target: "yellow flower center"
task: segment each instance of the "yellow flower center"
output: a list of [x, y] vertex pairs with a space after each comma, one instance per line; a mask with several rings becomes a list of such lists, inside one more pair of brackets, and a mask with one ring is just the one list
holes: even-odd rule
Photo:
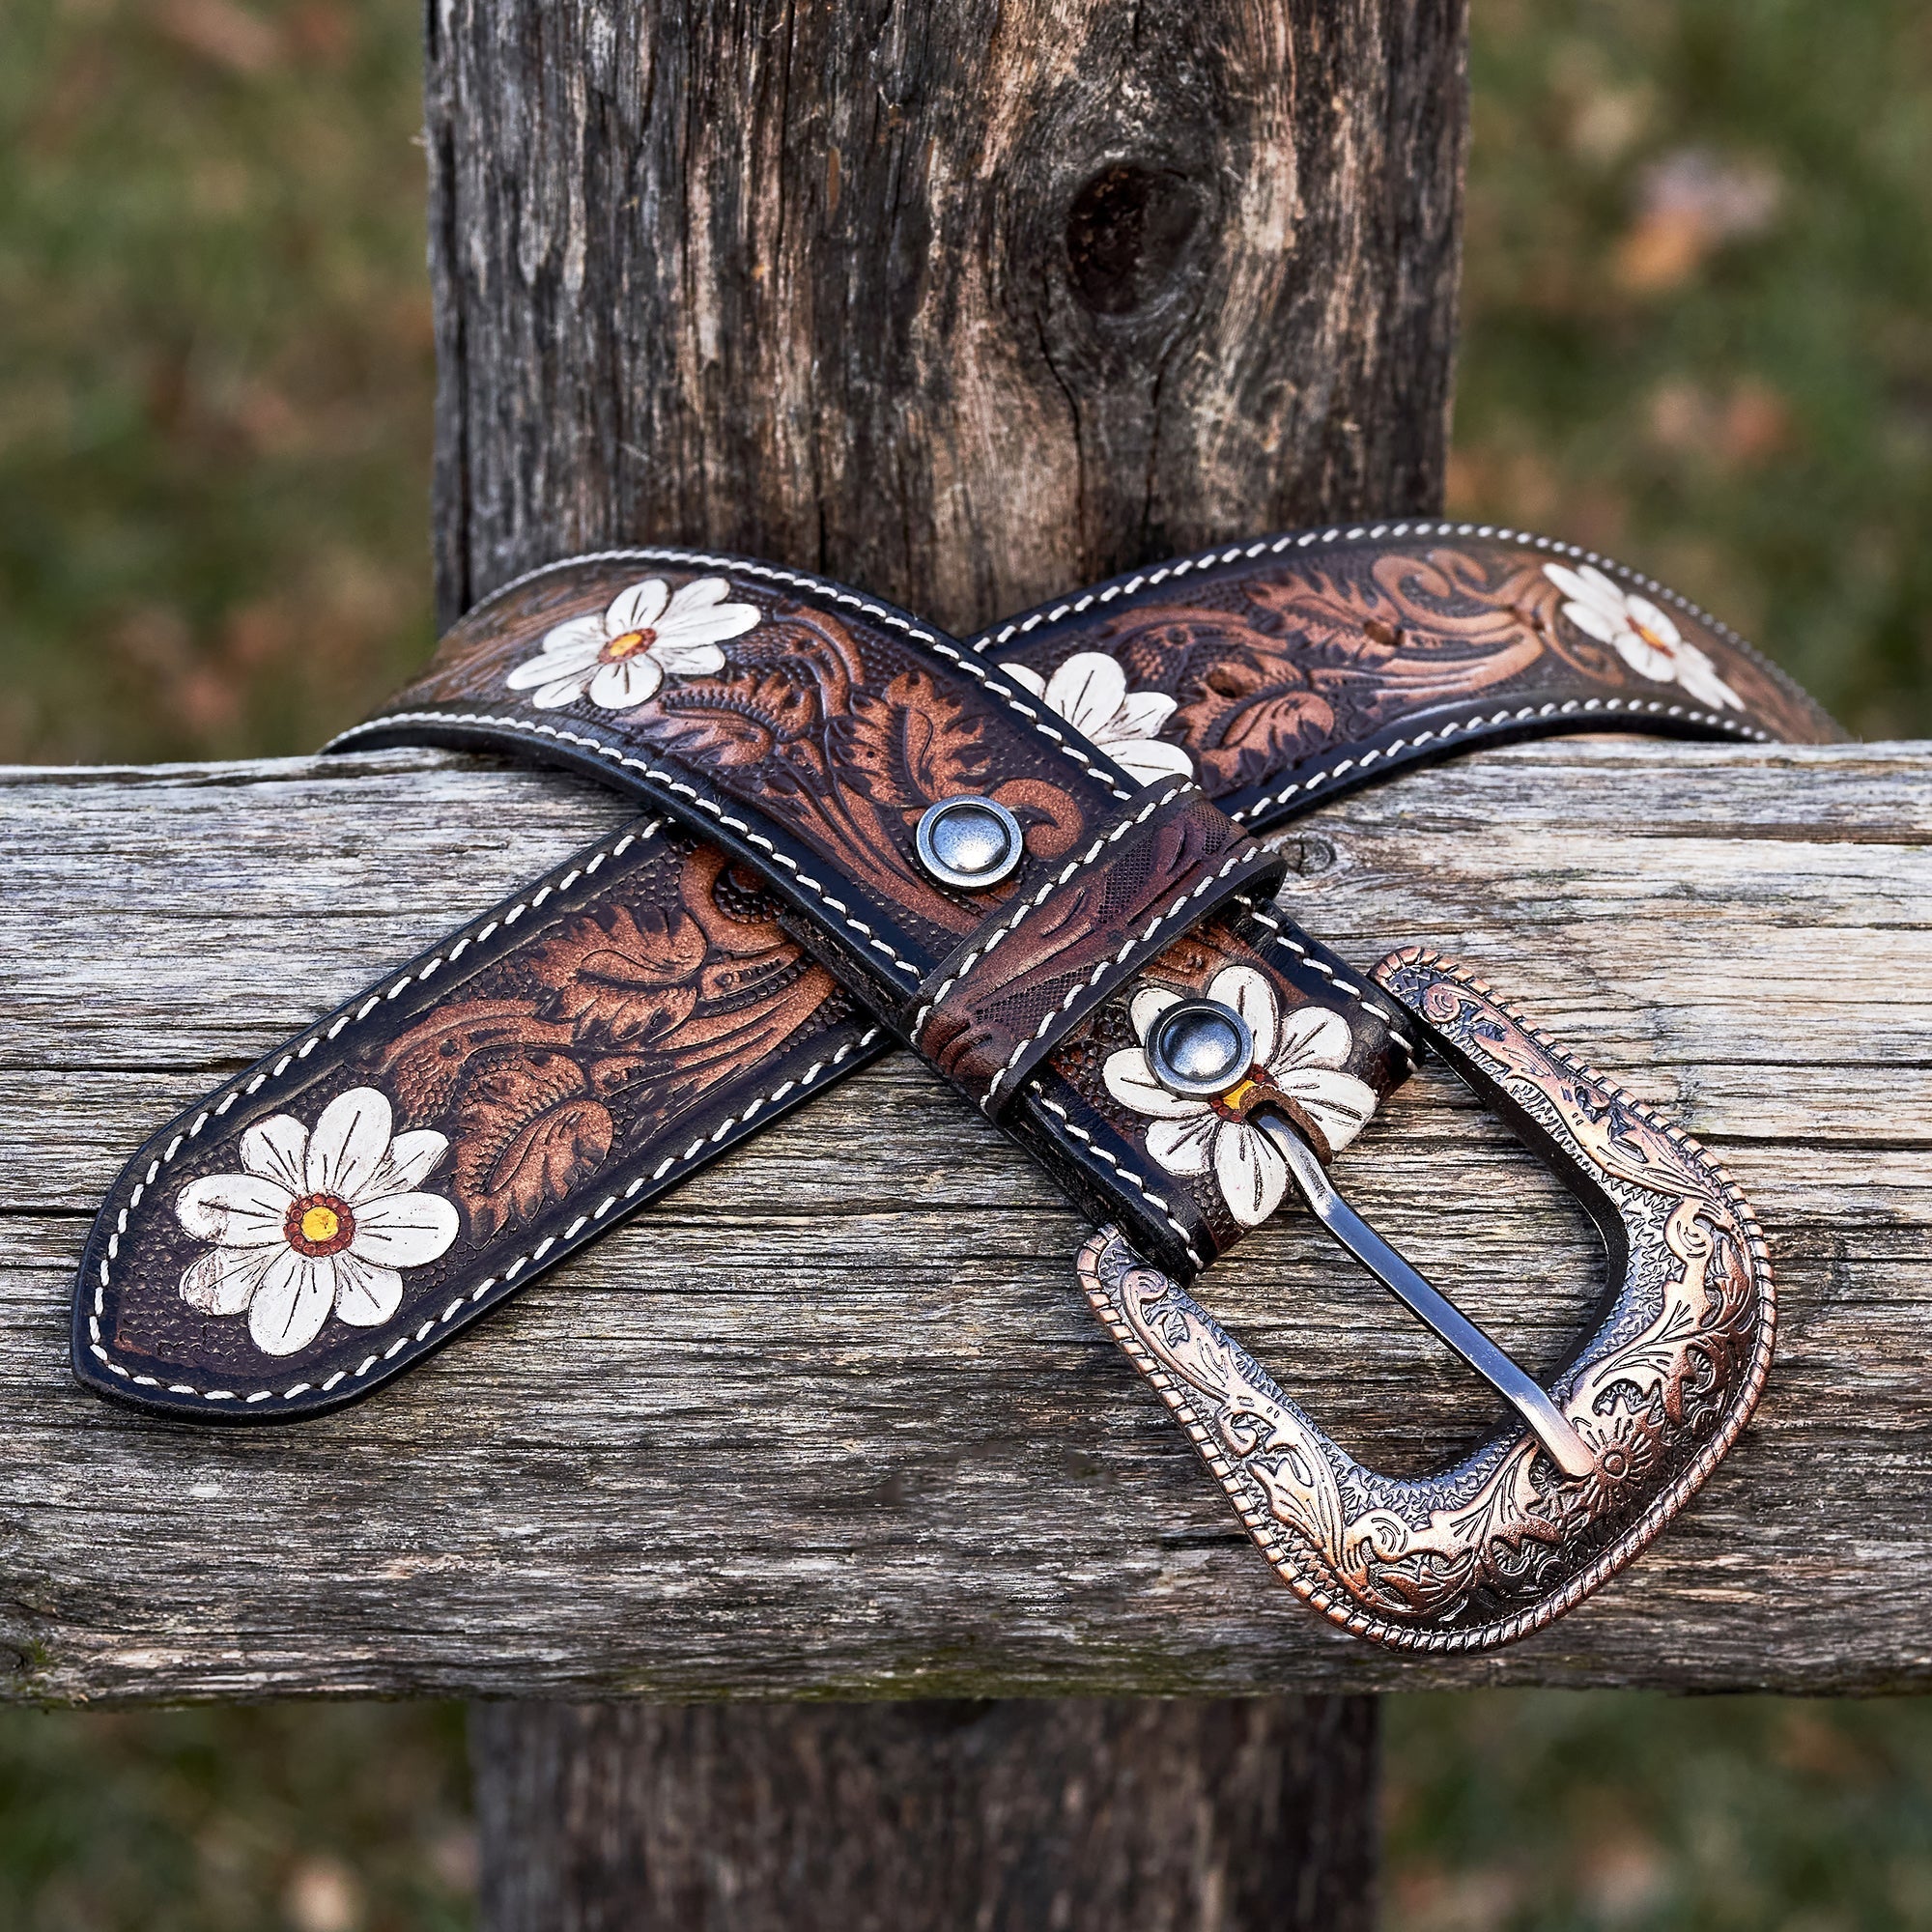
[[285, 1221], [284, 1232], [290, 1246], [311, 1259], [331, 1255], [346, 1247], [355, 1237], [356, 1221], [348, 1204], [336, 1196], [313, 1194], [293, 1202]]
[[300, 1228], [305, 1239], [319, 1245], [332, 1240], [340, 1231], [340, 1216], [329, 1207], [316, 1206], [305, 1210], [301, 1217]]
[[1629, 620], [1632, 628], [1640, 640], [1653, 649], [1667, 657], [1674, 657], [1674, 646], [1669, 640], [1634, 617]]
[[626, 632], [607, 641], [601, 654], [605, 661], [620, 662], [639, 653], [647, 651], [657, 640], [657, 634], [654, 629], [644, 628]]
[[1223, 1094], [1209, 1100], [1208, 1105], [1222, 1120], [1244, 1121], [1251, 1107], [1270, 1091], [1264, 1081], [1251, 1074], [1246, 1074]]

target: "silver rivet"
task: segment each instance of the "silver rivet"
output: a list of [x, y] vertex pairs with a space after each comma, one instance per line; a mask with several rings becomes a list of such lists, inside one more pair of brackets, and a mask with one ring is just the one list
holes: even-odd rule
[[990, 798], [970, 794], [952, 796], [929, 807], [919, 821], [916, 834], [917, 852], [923, 868], [940, 882], [968, 889], [984, 889], [1008, 877], [1019, 864], [1024, 852], [1023, 832], [1012, 812]]
[[1150, 1028], [1144, 1044], [1150, 1066], [1160, 1083], [1179, 1095], [1200, 1098], [1214, 1097], [1232, 1089], [1247, 1072], [1254, 1059], [1253, 1035], [1237, 1011], [1219, 1002], [1204, 999], [1183, 1000], [1161, 1012]]

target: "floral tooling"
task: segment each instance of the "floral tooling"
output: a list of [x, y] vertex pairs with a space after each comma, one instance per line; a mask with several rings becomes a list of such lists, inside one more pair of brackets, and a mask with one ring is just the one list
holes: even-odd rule
[[180, 1191], [175, 1214], [187, 1233], [214, 1244], [180, 1277], [182, 1298], [207, 1315], [247, 1315], [254, 1346], [271, 1356], [296, 1353], [316, 1338], [331, 1311], [353, 1326], [376, 1327], [394, 1315], [402, 1299], [403, 1269], [432, 1263], [449, 1250], [458, 1233], [458, 1212], [450, 1201], [420, 1188], [448, 1149], [445, 1135], [429, 1129], [394, 1134], [391, 1102], [376, 1089], [359, 1086], [327, 1104], [311, 1133], [290, 1115], [274, 1115], [250, 1126], [240, 1140], [242, 1173], [206, 1176]]
[[1170, 776], [1193, 777], [1193, 759], [1182, 746], [1162, 740], [1158, 734], [1176, 709], [1177, 699], [1157, 692], [1128, 693], [1123, 670], [1116, 660], [1105, 653], [1089, 651], [1073, 654], [1047, 678], [1020, 664], [1003, 666], [1004, 674], [1032, 693], [1143, 786]]
[[662, 579], [647, 579], [621, 591], [604, 611], [571, 619], [545, 634], [540, 654], [516, 667], [505, 679], [510, 690], [534, 690], [533, 705], [545, 709], [561, 708], [586, 694], [598, 707], [618, 712], [639, 706], [655, 695], [666, 676], [701, 676], [723, 670], [725, 661], [721, 644], [753, 629], [760, 619], [758, 610], [750, 604], [728, 601], [730, 587], [724, 578], [704, 576], [671, 592]]
[[1718, 672], [1707, 653], [1684, 637], [1671, 617], [1649, 599], [1624, 590], [1603, 572], [1588, 564], [1575, 570], [1558, 563], [1545, 563], [1545, 576], [1564, 593], [1563, 615], [1587, 635], [1614, 648], [1625, 663], [1644, 676], [1660, 683], [1677, 682], [1701, 702], [1716, 709], [1743, 709], [1741, 697]]
[[[1261, 1127], [1238, 1116], [1225, 1101], [1177, 1095], [1157, 1080], [1144, 1045], [1154, 1020], [1185, 995], [1169, 987], [1144, 986], [1133, 996], [1129, 1011], [1140, 1045], [1110, 1054], [1103, 1068], [1104, 1085], [1117, 1100], [1151, 1119], [1144, 1137], [1149, 1156], [1167, 1172], [1185, 1179], [1212, 1173], [1231, 1212], [1243, 1227], [1257, 1227], [1280, 1206], [1289, 1179], [1285, 1159]], [[1283, 1012], [1265, 978], [1252, 967], [1230, 966], [1214, 976], [1206, 996], [1237, 1011], [1253, 1034], [1254, 1060], [1236, 1087], [1257, 1082], [1297, 1104], [1337, 1151], [1353, 1139], [1375, 1111], [1376, 1094], [1364, 1082], [1342, 1070], [1351, 1050], [1350, 1029], [1339, 1013], [1312, 1005]]]

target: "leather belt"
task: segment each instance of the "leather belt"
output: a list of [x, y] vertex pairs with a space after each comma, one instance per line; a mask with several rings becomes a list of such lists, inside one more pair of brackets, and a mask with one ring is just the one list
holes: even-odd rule
[[[1771, 1357], [1771, 1270], [1747, 1203], [1701, 1148], [1549, 1040], [1473, 975], [1410, 948], [1363, 976], [1272, 908], [1280, 827], [1338, 792], [1471, 745], [1591, 728], [1807, 743], [1842, 735], [1801, 691], [1725, 628], [1650, 581], [1545, 538], [1416, 521], [1266, 538], [1122, 577], [960, 640], [842, 584], [749, 559], [653, 548], [570, 558], [507, 583], [453, 627], [420, 679], [330, 749], [442, 744], [574, 767], [638, 799], [647, 816], [449, 936], [162, 1127], [114, 1183], [91, 1236], [76, 1291], [73, 1367], [99, 1393], [199, 1421], [288, 1420], [362, 1397], [699, 1166], [896, 1042], [907, 1043], [1031, 1153], [1099, 1228], [1077, 1264], [1094, 1309], [1181, 1422], [1280, 1575], [1344, 1628], [1395, 1645], [1446, 1650], [1506, 1641], [1559, 1615], [1637, 1552], [1701, 1482], [1749, 1416]], [[1614, 1285], [1566, 1370], [1541, 1388], [1350, 1209], [1327, 1171], [1428, 1047], [1566, 1179], [1605, 1233]], [[1293, 1194], [1493, 1385], [1516, 1414], [1457, 1467], [1423, 1481], [1387, 1478], [1349, 1458], [1211, 1319], [1187, 1285]]]

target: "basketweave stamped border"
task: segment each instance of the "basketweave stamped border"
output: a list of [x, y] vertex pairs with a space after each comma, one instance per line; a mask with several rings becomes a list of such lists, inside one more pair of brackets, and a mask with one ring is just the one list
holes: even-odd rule
[[282, 1386], [207, 1387], [152, 1377], [116, 1359], [100, 1329], [129, 1217], [181, 1156], [218, 1120], [305, 1071], [310, 1056], [327, 1043], [353, 1048], [358, 1032], [415, 988], [421, 989], [469, 953], [471, 975], [497, 963], [523, 942], [522, 919], [549, 905], [552, 915], [571, 912], [579, 895], [588, 896], [605, 866], [660, 838], [669, 821], [656, 817], [580, 850], [520, 894], [510, 895], [439, 945], [422, 950], [375, 988], [357, 994], [159, 1128], [131, 1157], [115, 1188], [128, 1187], [110, 1230], [99, 1218], [81, 1263], [87, 1332], [74, 1341], [110, 1375], [131, 1386], [208, 1403], [213, 1413], [259, 1410], [261, 1406], [341, 1390], [344, 1403], [401, 1373], [517, 1290], [533, 1264], [557, 1261], [595, 1237], [613, 1215], [645, 1205], [696, 1166], [809, 1098], [828, 1073], [876, 1057], [894, 1043], [881, 1026], [846, 1023], [843, 1042], [745, 1104], [643, 1174], [615, 1163], [606, 1197], [559, 1232], [528, 1245], [494, 1273], [350, 1369]]

